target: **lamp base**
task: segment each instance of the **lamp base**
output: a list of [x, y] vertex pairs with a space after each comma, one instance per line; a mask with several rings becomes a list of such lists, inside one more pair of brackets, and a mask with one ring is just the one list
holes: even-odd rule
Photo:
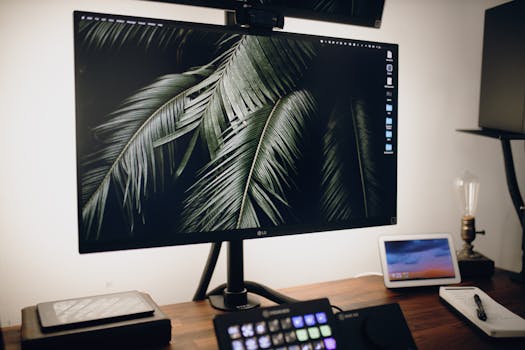
[[517, 283], [524, 284], [525, 284], [525, 272], [523, 269], [522, 272], [518, 273], [511, 272], [510, 275], [511, 280]]
[[494, 261], [488, 258], [483, 255], [478, 253], [480, 257], [474, 258], [458, 257], [458, 263], [460, 271], [462, 278], [487, 278], [492, 276], [494, 272]]

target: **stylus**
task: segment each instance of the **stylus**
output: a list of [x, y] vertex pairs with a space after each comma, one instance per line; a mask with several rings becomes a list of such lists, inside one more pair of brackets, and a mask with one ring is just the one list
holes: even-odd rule
[[487, 316], [484, 309], [483, 305], [480, 298], [476, 293], [474, 296], [474, 299], [477, 306], [477, 315], [480, 320], [485, 321], [487, 320]]

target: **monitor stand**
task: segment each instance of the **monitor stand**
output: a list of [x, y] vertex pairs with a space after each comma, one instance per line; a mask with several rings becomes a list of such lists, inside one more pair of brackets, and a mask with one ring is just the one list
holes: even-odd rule
[[207, 293], [206, 292], [212, 276], [221, 248], [222, 243], [213, 243], [198, 287], [193, 299], [195, 301], [203, 300], [208, 298], [212, 306], [217, 309], [225, 311], [239, 311], [251, 309], [260, 306], [259, 300], [250, 293], [256, 294], [272, 301], [278, 304], [295, 302], [298, 301], [258, 283], [250, 281], [244, 281], [243, 246], [243, 240], [236, 240], [227, 242], [227, 283], [219, 286]]

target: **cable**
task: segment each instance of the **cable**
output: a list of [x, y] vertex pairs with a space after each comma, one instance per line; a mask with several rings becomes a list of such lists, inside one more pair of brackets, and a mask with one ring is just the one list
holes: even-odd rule
[[383, 276], [383, 274], [379, 272], [363, 272], [365, 273], [360, 273], [353, 276], [355, 278], [357, 278], [369, 276]]
[[[268, 287], [253, 281], [244, 281], [244, 285], [247, 291], [265, 298], [278, 304], [295, 303], [300, 301], [300, 300], [287, 296]], [[215, 295], [221, 295], [224, 291], [227, 286], [226, 284], [222, 284], [208, 292], [206, 296]]]
[[343, 312], [343, 310], [339, 307], [335, 305], [330, 305], [332, 308], [340, 312]]
[[221, 242], [217, 243], [213, 243], [210, 249], [209, 255], [201, 277], [200, 281], [193, 298], [193, 301], [200, 301], [206, 299], [206, 290], [207, 290], [215, 268], [219, 255], [221, 248]]

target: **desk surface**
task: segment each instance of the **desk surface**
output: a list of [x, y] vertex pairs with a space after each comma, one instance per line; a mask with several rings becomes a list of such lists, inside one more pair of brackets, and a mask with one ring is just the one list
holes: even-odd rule
[[[525, 338], [509, 339], [491, 339], [469, 325], [440, 302], [437, 287], [433, 287], [404, 290], [389, 290], [385, 288], [381, 277], [375, 276], [363, 277], [283, 289], [280, 291], [292, 297], [305, 300], [329, 296], [331, 303], [345, 310], [396, 302], [400, 304], [412, 334], [419, 349], [525, 349]], [[210, 307], [207, 301], [201, 302], [188, 302], [160, 307], [171, 318], [172, 328], [172, 343], [158, 350], [192, 350], [217, 350], [217, 345], [214, 334], [212, 320], [217, 311]], [[518, 315], [525, 318], [525, 286], [512, 282], [505, 271], [497, 271], [491, 279], [474, 282], [467, 281], [461, 284], [478, 286], [493, 298]], [[4, 328], [5, 350], [20, 350], [20, 330], [17, 326]], [[270, 301], [263, 301], [263, 305], [271, 305]]]

